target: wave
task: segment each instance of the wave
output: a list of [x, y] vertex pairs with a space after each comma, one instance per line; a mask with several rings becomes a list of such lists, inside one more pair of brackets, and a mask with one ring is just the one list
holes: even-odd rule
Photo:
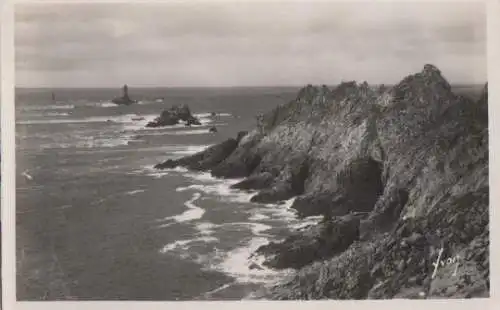
[[256, 213], [252, 215], [249, 218], [249, 220], [257, 221], [270, 219], [270, 217], [266, 215], [260, 213]]
[[69, 142], [59, 142], [43, 143], [38, 146], [42, 149], [61, 149], [74, 148], [79, 149], [102, 148], [114, 148], [120, 146], [127, 146], [131, 143], [139, 142], [140, 140], [135, 139], [131, 136], [109, 137], [104, 137], [82, 136], [76, 134], [68, 137], [64, 140], [69, 140]]
[[[195, 117], [200, 118], [212, 118], [212, 113], [204, 112], [200, 113], [198, 113], [194, 114]], [[217, 112], [216, 117], [229, 117], [233, 115], [229, 113], [228, 113], [218, 113]]]
[[172, 243], [170, 243], [164, 246], [160, 251], [160, 253], [164, 254], [171, 251], [176, 250], [180, 248], [181, 250], [186, 251], [190, 248], [188, 247], [191, 243], [200, 242], [206, 243], [217, 242], [218, 240], [219, 239], [213, 237], [199, 237], [190, 239], [182, 240], [178, 240]]
[[222, 201], [226, 202], [243, 203], [250, 203], [251, 198], [256, 194], [229, 188], [236, 182], [230, 181], [226, 181], [213, 184], [193, 184], [186, 187], [180, 187], [176, 188], [176, 192], [181, 192], [189, 190], [195, 190], [199, 191], [216, 196]]
[[69, 109], [73, 109], [76, 107], [72, 104], [58, 104], [54, 105], [42, 105], [30, 106], [22, 107], [21, 110], [24, 111], [35, 111], [52, 110]]
[[18, 124], [28, 125], [37, 124], [56, 124], [79, 123], [113, 123], [120, 124], [135, 123], [134, 118], [139, 116], [136, 114], [125, 114], [127, 115], [113, 116], [101, 116], [89, 117], [77, 119], [56, 119], [34, 120], [26, 120], [15, 122]]
[[95, 106], [99, 107], [106, 108], [118, 107], [118, 105], [110, 101], [103, 101], [105, 102], [101, 102], [95, 103]]
[[246, 244], [231, 251], [227, 252], [222, 262], [211, 267], [212, 268], [230, 275], [235, 278], [237, 283], [275, 283], [280, 277], [278, 276], [289, 273], [289, 270], [281, 271], [276, 271], [263, 266], [264, 257], [254, 255], [255, 251], [262, 245], [268, 244], [268, 238], [254, 237], [249, 240]]
[[71, 115], [69, 113], [61, 112], [50, 112], [42, 115], [47, 116], [67, 116]]
[[[317, 224], [322, 220], [322, 216], [313, 216], [302, 219], [297, 219], [297, 211], [291, 207], [297, 197], [293, 197], [281, 203], [267, 204], [255, 204], [251, 202], [251, 199], [257, 192], [249, 192], [231, 188], [232, 185], [241, 181], [243, 179], [221, 179], [213, 177], [209, 172], [193, 172], [183, 167], [175, 167], [177, 168], [161, 170], [163, 172], [162, 176], [172, 173], [182, 174], [183, 176], [201, 182], [198, 184], [193, 184], [176, 188], [177, 192], [193, 191], [200, 192], [214, 196], [221, 201], [227, 202], [252, 204], [258, 206], [245, 211], [250, 214], [249, 220], [258, 222], [262, 220], [285, 223], [289, 229], [299, 229], [311, 225]], [[160, 173], [158, 170], [151, 167], [151, 176]], [[199, 151], [201, 148], [197, 150], [193, 149], [192, 152]], [[248, 223], [248, 225], [253, 225], [254, 224]]]
[[[255, 283], [267, 285], [275, 283], [284, 277], [291, 274], [293, 270], [275, 271], [264, 266], [265, 256], [255, 254], [257, 249], [261, 246], [267, 244], [272, 240], [276, 240], [276, 236], [268, 232], [274, 228], [274, 223], [281, 222], [278, 226], [292, 228], [314, 223], [317, 219], [306, 221], [297, 219], [294, 210], [290, 208], [296, 198], [292, 198], [281, 204], [273, 204], [261, 205], [250, 209], [251, 215], [247, 221], [241, 221], [216, 224], [207, 221], [190, 223], [197, 230], [196, 237], [188, 240], [180, 240], [167, 244], [161, 250], [162, 254], [175, 250], [181, 258], [191, 260], [202, 265], [204, 269], [219, 271], [234, 278], [235, 282], [219, 289], [222, 290], [232, 285], [238, 285], [244, 283]], [[176, 191], [181, 192], [192, 190], [196, 191], [193, 197], [188, 202], [192, 202], [200, 197], [200, 192], [214, 194], [220, 199], [240, 203], [249, 203], [253, 194], [229, 187], [240, 180], [229, 180], [213, 178], [208, 172], [194, 173], [184, 168], [176, 168], [174, 169], [167, 169], [169, 173], [181, 174], [200, 183], [177, 188]], [[249, 230], [250, 236], [243, 240], [231, 248], [227, 249], [228, 244], [214, 245], [210, 244], [220, 241], [214, 235], [224, 233], [224, 228], [236, 226], [239, 232]], [[156, 222], [162, 222], [174, 219], [175, 222], [167, 223], [156, 227], [159, 228], [166, 227], [179, 222], [179, 216], [186, 221], [197, 220], [201, 218], [201, 212], [196, 216], [186, 216], [189, 210], [179, 215], [157, 220]], [[191, 248], [199, 242], [203, 242], [201, 250]]]
[[171, 151], [170, 153], [177, 155], [183, 155], [187, 156], [188, 155], [192, 155], [201, 152], [210, 146], [211, 145], [206, 145], [196, 146], [192, 145], [194, 146], [187, 146], [184, 148], [179, 150]]
[[168, 135], [197, 135], [206, 134], [210, 134], [210, 132], [206, 129], [196, 129], [194, 130], [186, 130], [178, 131], [166, 132], [163, 134]]
[[159, 221], [164, 221], [173, 220], [178, 223], [180, 223], [194, 220], [199, 219], [204, 215], [205, 211], [204, 209], [197, 206], [193, 203], [201, 197], [201, 193], [194, 193], [191, 199], [185, 202], [184, 204], [188, 209], [181, 214], [164, 218]]
[[139, 190], [134, 190], [126, 192], [127, 195], [136, 195], [134, 194], [145, 192], [145, 190], [143, 189]]

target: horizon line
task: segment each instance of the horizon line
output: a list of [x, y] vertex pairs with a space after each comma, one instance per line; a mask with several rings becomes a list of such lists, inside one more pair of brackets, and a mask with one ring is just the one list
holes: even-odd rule
[[[333, 84], [317, 83], [312, 83], [296, 85], [266, 85], [268, 86], [260, 85], [249, 85], [227, 86], [134, 86], [130, 84], [125, 84], [131, 89], [156, 89], [160, 88], [183, 89], [215, 89], [248, 88], [302, 88], [308, 86], [306, 85], [320, 86], [324, 85], [329, 86], [336, 86], [341, 84], [342, 82]], [[14, 89], [121, 89], [124, 84], [120, 86], [49, 86], [14, 86]], [[463, 82], [461, 83], [450, 83], [451, 86], [476, 86], [483, 85], [487, 83], [487, 81], [484, 82], [470, 83]], [[393, 86], [399, 83], [368, 83], [368, 85], [379, 86], [377, 85]], [[346, 82], [352, 82], [350, 81], [343, 81]]]

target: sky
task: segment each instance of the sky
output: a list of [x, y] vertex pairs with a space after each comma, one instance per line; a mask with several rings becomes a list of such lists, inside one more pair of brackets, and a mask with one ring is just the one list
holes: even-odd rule
[[486, 14], [484, 4], [472, 1], [456, 2], [422, 2], [416, 3], [386, 2], [382, 3], [366, 2], [299, 1], [291, 2], [183, 2], [172, 3], [84, 4], [17, 4], [15, 13], [16, 85], [20, 87], [119, 87], [125, 83], [138, 87], [158, 87], [279, 86], [313, 84], [334, 84], [348, 80], [367, 81], [371, 83], [396, 83], [407, 75], [421, 70], [426, 62], [436, 65], [451, 83], [486, 83]]

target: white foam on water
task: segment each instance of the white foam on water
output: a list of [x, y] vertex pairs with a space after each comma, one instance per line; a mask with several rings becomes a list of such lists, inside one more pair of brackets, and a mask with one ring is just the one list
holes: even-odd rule
[[186, 176], [201, 182], [207, 182], [214, 183], [219, 181], [219, 180], [215, 178], [208, 172], [199, 172], [201, 173], [193, 174], [187, 174]]
[[162, 171], [158, 171], [156, 172], [152, 172], [148, 174], [148, 175], [153, 177], [157, 179], [162, 178], [165, 176], [169, 175], [169, 172]]
[[181, 192], [189, 190], [195, 190], [199, 191], [218, 197], [222, 201], [226, 202], [243, 203], [250, 203], [251, 198], [256, 194], [229, 188], [235, 182], [229, 181], [223, 181], [213, 184], [195, 184], [185, 187], [180, 187], [176, 188], [176, 191]]
[[202, 295], [206, 298], [210, 297], [214, 294], [224, 290], [230, 287], [236, 283], [227, 283], [213, 290], [207, 292]]
[[162, 134], [166, 135], [197, 135], [206, 134], [210, 134], [209, 130], [207, 129], [195, 129], [191, 130], [184, 130], [165, 132]]
[[50, 112], [43, 115], [48, 116], [67, 116], [71, 115], [69, 113], [61, 112]]
[[[212, 118], [212, 113], [206, 112], [202, 112], [204, 113], [198, 113], [194, 114], [195, 117], [200, 118]], [[231, 114], [227, 113], [217, 113], [215, 117], [215, 118], [220, 117], [228, 117], [232, 116]]]
[[87, 137], [74, 137], [74, 141], [70, 142], [62, 142], [44, 143], [39, 146], [42, 149], [59, 149], [74, 148], [79, 149], [102, 148], [114, 148], [120, 146], [125, 146], [132, 142], [136, 142], [140, 140], [134, 140], [130, 137], [93, 137], [89, 136]]
[[[173, 145], [163, 148], [165, 152], [175, 154], [184, 153], [182, 154], [190, 155], [198, 153], [203, 151], [212, 145]], [[187, 169], [186, 169], [182, 171], [187, 171]]]
[[79, 142], [78, 140], [74, 145], [78, 148], [111, 148], [119, 146], [124, 146], [129, 145], [130, 142], [135, 141], [131, 136], [109, 137], [95, 137], [89, 136], [87, 137], [81, 137]]
[[25, 111], [31, 111], [50, 110], [70, 109], [74, 109], [75, 106], [71, 104], [59, 104], [57, 105], [51, 105], [35, 106], [31, 106], [23, 107], [22, 110]]
[[[242, 283], [268, 283], [277, 281], [277, 276], [281, 274], [281, 272], [276, 271], [266, 268], [262, 265], [263, 259], [252, 254], [259, 248], [259, 247], [268, 243], [268, 238], [254, 237], [248, 243], [243, 246], [226, 253], [224, 259], [221, 263], [212, 267], [215, 269], [235, 277], [237, 282]], [[249, 268], [253, 266], [258, 268]]]
[[178, 167], [170, 169], [168, 170], [175, 172], [184, 173], [188, 172], [188, 169], [187, 168], [178, 166]]
[[249, 216], [249, 220], [256, 221], [265, 220], [270, 218], [269, 216], [256, 212], [250, 217]]
[[184, 204], [188, 209], [181, 214], [173, 216], [166, 217], [158, 221], [164, 221], [173, 220], [178, 223], [181, 223], [191, 221], [202, 218], [205, 212], [205, 210], [195, 205], [194, 202], [200, 198], [202, 194], [198, 193], [194, 193], [191, 199], [185, 202]]
[[144, 192], [146, 191], [142, 189], [140, 190], [134, 190], [126, 192], [127, 195], [135, 195], [135, 194]]
[[130, 118], [130, 122], [127, 122], [124, 126], [124, 130], [129, 131], [157, 130], [162, 128], [150, 128], [145, 126], [150, 122], [155, 120], [158, 116], [157, 114], [149, 114], [139, 115], [135, 114]]
[[205, 236], [213, 234], [215, 229], [219, 227], [220, 226], [209, 222], [201, 222], [203, 223], [198, 223], [196, 224], [196, 228], [200, 233], [201, 235]]
[[197, 113], [193, 114], [200, 122], [203, 125], [214, 123], [214, 121], [221, 117], [227, 117], [232, 115], [228, 113], [218, 113], [217, 116], [213, 117], [211, 113], [204, 112], [202, 113]]
[[255, 212], [263, 214], [270, 217], [274, 219], [280, 219], [286, 221], [290, 221], [296, 220], [296, 210], [291, 208], [296, 198], [297, 197], [293, 197], [287, 200], [282, 204], [266, 204], [262, 207], [254, 210]]
[[215, 224], [208, 222], [204, 222], [202, 223], [197, 223], [196, 227], [200, 233], [200, 234], [205, 235], [213, 233], [215, 229], [230, 226], [241, 226], [250, 228], [251, 231], [254, 236], [267, 237], [268, 235], [262, 233], [265, 231], [272, 229], [272, 226], [261, 223], [247, 222], [233, 222], [221, 224]]
[[106, 122], [102, 120], [82, 119], [50, 119], [48, 120], [29, 120], [17, 121], [16, 124], [24, 125], [28, 125], [49, 124], [63, 124], [70, 123], [68, 124], [75, 123], [81, 123], [102, 122]]
[[295, 230], [299, 230], [311, 225], [316, 225], [320, 223], [323, 220], [323, 216], [312, 216], [304, 219], [298, 220], [296, 224], [290, 225], [290, 228]]
[[232, 225], [241, 226], [246, 226], [250, 227], [253, 235], [256, 236], [263, 236], [262, 232], [272, 229], [272, 226], [266, 225], [267, 224], [248, 222], [236, 222], [232, 223], [228, 223], [220, 225], [221, 226], [234, 226]]
[[[162, 224], [155, 227], [155, 229], [160, 229], [168, 227], [173, 225], [174, 223], [175, 225], [175, 222], [171, 222], [171, 223]], [[159, 219], [158, 221], [160, 221]]]
[[217, 238], [211, 237], [199, 237], [197, 238], [190, 239], [184, 240], [179, 240], [172, 243], [170, 243], [164, 246], [159, 252], [163, 254], [174, 250], [178, 250], [180, 247], [180, 250], [187, 251], [189, 248], [189, 244], [196, 242], [201, 242], [208, 243], [217, 242], [218, 240]]
[[124, 123], [133, 122], [132, 118], [138, 116], [135, 114], [126, 114], [128, 115], [114, 116], [103, 116], [89, 117], [77, 119], [57, 119], [35, 120], [30, 120], [18, 121], [17, 124], [23, 124], [27, 125], [38, 124], [54, 124], [77, 123]]
[[[133, 125], [138, 128], [135, 130], [145, 130], [145, 132], [139, 132], [138, 135], [151, 136], [168, 136], [191, 135], [197, 135], [210, 134], [209, 129], [198, 129], [182, 130], [178, 130], [172, 131], [172, 129], [184, 128], [184, 125], [179, 125], [167, 126], [155, 128], [143, 128], [139, 125]], [[127, 126], [127, 130], [131, 130], [131, 126]], [[162, 129], [164, 131], [158, 131]]]
[[110, 101], [105, 101], [107, 102], [99, 102], [97, 105], [97, 106], [105, 108], [113, 107], [117, 107], [118, 105]]

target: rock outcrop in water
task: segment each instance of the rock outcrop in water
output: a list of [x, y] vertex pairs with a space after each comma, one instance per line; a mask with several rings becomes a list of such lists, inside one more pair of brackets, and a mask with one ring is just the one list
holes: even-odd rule
[[[280, 243], [273, 243], [260, 248], [258, 252], [268, 255], [267, 265], [274, 268], [294, 268], [299, 270], [293, 279], [262, 292], [258, 296], [276, 299], [349, 299], [384, 298], [489, 297], [489, 248], [488, 117], [488, 95], [486, 86], [480, 100], [476, 101], [454, 94], [450, 85], [435, 66], [425, 65], [421, 72], [408, 76], [393, 87], [370, 87], [367, 83], [345, 82], [332, 89], [309, 85], [301, 89], [296, 99], [259, 117], [257, 128], [192, 156], [160, 164], [158, 168], [172, 168], [179, 165], [198, 170], [210, 170], [215, 177], [246, 178], [234, 188], [259, 190], [251, 201], [266, 203], [281, 201], [296, 197], [292, 206], [300, 217], [323, 215], [324, 223], [299, 232]], [[433, 265], [439, 258], [444, 264]]]
[[191, 114], [191, 112], [188, 105], [182, 105], [180, 106], [173, 106], [169, 109], [162, 112], [160, 116], [153, 121], [148, 123], [145, 127], [156, 127], [169, 126], [176, 125], [183, 121], [185, 122], [186, 126], [197, 125], [201, 125], [201, 121]]
[[134, 103], [136, 103], [136, 101], [131, 99], [128, 94], [128, 87], [129, 86], [125, 85], [123, 87], [123, 92], [122, 97], [115, 98], [111, 101], [114, 103], [118, 105], [130, 105]]

